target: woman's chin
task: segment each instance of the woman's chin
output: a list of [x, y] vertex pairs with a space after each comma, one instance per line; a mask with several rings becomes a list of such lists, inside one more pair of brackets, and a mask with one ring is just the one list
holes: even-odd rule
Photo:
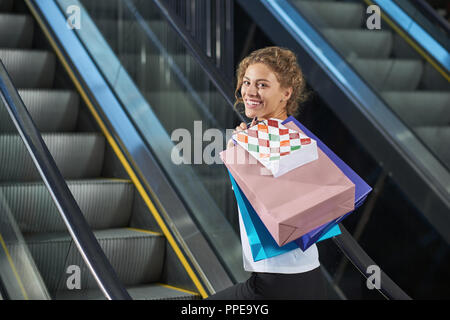
[[261, 112], [258, 112], [258, 110], [252, 109], [246, 107], [245, 110], [245, 114], [247, 118], [253, 118], [259, 115], [261, 115]]

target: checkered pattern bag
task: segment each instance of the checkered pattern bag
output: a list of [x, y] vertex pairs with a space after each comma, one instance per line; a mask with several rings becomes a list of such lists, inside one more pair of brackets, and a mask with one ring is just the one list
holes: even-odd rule
[[241, 131], [233, 135], [233, 139], [269, 170], [274, 177], [278, 177], [294, 169], [317, 159], [318, 157], [316, 141], [299, 132], [287, 128], [283, 125], [281, 120], [271, 118], [249, 128], [247, 130]]

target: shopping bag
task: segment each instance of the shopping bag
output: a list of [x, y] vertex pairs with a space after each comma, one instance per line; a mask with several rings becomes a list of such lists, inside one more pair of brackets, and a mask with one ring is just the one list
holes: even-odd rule
[[[295, 249], [299, 248], [305, 251], [306, 249], [302, 247], [310, 238], [302, 240], [306, 235], [281, 247], [277, 245], [277, 244], [266, 228], [261, 220], [243, 193], [230, 173], [229, 174], [233, 189], [237, 202], [251, 250], [253, 259], [255, 262], [261, 260], [277, 256]], [[327, 231], [318, 239], [314, 242], [319, 242], [338, 235], [341, 234], [339, 226], [336, 224], [329, 227]], [[308, 247], [313, 244], [311, 243]]]
[[252, 156], [271, 172], [274, 177], [278, 177], [296, 168], [312, 161], [317, 160], [318, 155], [317, 150], [317, 145], [315, 140], [298, 131], [289, 129], [282, 124], [282, 120], [270, 118], [244, 130], [236, 133], [231, 137]]
[[254, 163], [249, 162], [249, 153], [240, 146], [240, 144], [223, 151], [220, 155], [224, 163], [278, 245], [281, 246], [299, 238], [309, 232], [354, 210], [355, 186], [352, 181], [318, 148], [318, 159], [291, 170], [287, 173], [276, 178], [269, 175], [261, 175], [263, 166], [260, 162]]
[[[324, 152], [344, 174], [354, 183], [355, 187], [355, 209], [359, 208], [363, 204], [366, 199], [368, 195], [372, 190], [372, 188], [354, 171], [342, 160], [330, 149], [318, 138], [308, 129], [296, 119], [292, 115], [285, 120], [282, 124], [295, 130], [299, 130], [316, 141], [318, 148]], [[352, 211], [340, 217], [329, 223], [334, 224], [339, 223], [349, 215], [354, 211]], [[314, 230], [313, 231], [307, 234], [312, 234]], [[291, 127], [292, 124], [295, 127]]]

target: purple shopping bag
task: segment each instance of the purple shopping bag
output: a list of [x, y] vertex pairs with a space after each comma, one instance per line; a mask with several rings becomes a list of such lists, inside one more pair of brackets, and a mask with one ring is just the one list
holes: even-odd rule
[[[335, 164], [355, 185], [355, 210], [363, 204], [367, 196], [372, 190], [372, 188], [328, 147], [310, 131], [296, 119], [291, 116], [282, 123], [285, 125], [292, 122], [308, 136], [317, 141], [317, 145]], [[319, 239], [324, 234], [334, 226], [340, 222], [353, 212], [352, 211], [338, 218], [309, 232], [300, 238], [300, 247], [305, 250]]]

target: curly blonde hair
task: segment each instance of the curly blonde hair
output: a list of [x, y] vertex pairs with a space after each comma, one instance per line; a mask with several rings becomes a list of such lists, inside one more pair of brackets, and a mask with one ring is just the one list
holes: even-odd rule
[[240, 93], [241, 87], [243, 83], [243, 78], [248, 67], [249, 66], [256, 63], [263, 63], [273, 71], [277, 79], [280, 84], [281, 88], [287, 88], [292, 87], [293, 90], [290, 98], [287, 102], [286, 108], [287, 114], [295, 116], [298, 112], [299, 104], [307, 100], [309, 96], [309, 92], [306, 89], [306, 82], [302, 72], [298, 64], [296, 55], [289, 49], [274, 46], [260, 49], [253, 52], [242, 60], [239, 64], [236, 74], [237, 79], [237, 83], [235, 91], [235, 96], [236, 100], [234, 104], [235, 109], [239, 105], [244, 103]]

